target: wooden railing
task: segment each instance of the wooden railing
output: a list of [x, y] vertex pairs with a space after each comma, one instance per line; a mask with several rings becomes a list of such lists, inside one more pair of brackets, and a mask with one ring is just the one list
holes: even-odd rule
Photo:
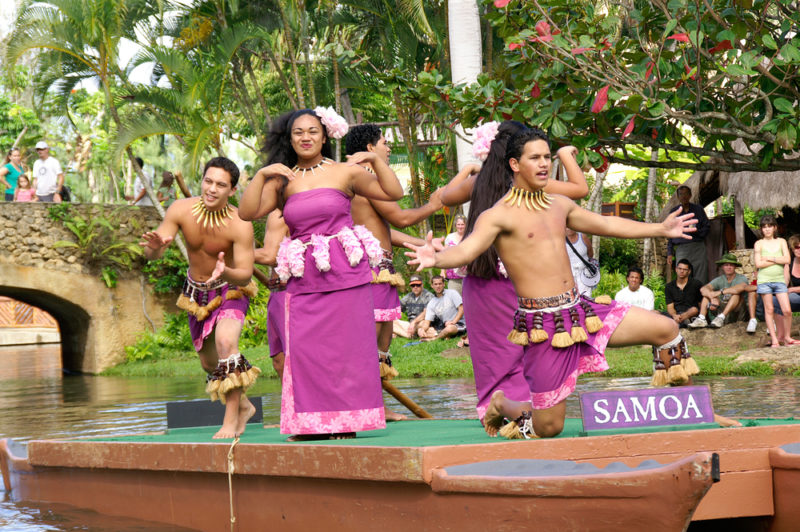
[[11, 328], [57, 328], [57, 322], [50, 314], [36, 307], [31, 306], [19, 301], [6, 297], [0, 296], [0, 327]]

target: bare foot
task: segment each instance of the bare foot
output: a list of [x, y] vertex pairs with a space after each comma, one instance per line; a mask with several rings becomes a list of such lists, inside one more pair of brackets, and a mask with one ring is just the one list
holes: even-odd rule
[[723, 427], [740, 427], [743, 425], [737, 420], [725, 417], [715, 413], [714, 415], [714, 419], [716, 423]]
[[243, 395], [239, 405], [238, 418], [236, 429], [236, 435], [241, 435], [245, 431], [247, 422], [256, 413], [256, 409], [249, 399], [245, 398]]
[[393, 411], [386, 407], [384, 409], [385, 417], [386, 421], [399, 421], [408, 419], [406, 415], [399, 413]]
[[236, 424], [235, 420], [230, 423], [224, 423], [220, 429], [212, 438], [215, 439], [228, 439], [236, 437], [237, 434], [236, 429]]
[[356, 433], [354, 432], [349, 432], [347, 433], [339, 433], [331, 434], [329, 439], [334, 440], [354, 439], [356, 437]]
[[487, 434], [491, 437], [496, 437], [500, 428], [504, 425], [504, 417], [501, 412], [503, 403], [505, 400], [504, 392], [501, 390], [496, 390], [492, 395], [489, 405], [484, 416], [484, 427]]

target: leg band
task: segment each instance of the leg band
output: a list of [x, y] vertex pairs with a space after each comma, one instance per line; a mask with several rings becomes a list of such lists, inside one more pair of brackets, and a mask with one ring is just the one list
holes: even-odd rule
[[232, 390], [236, 388], [241, 388], [245, 390], [251, 386], [257, 379], [261, 372], [259, 368], [251, 365], [244, 356], [239, 353], [236, 353], [224, 359], [220, 359], [213, 373], [207, 376], [206, 394], [208, 393], [212, 401], [219, 399], [222, 404], [226, 404], [226, 395]]

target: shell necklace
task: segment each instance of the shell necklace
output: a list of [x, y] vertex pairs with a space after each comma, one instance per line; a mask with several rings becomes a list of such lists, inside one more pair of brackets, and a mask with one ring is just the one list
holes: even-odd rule
[[320, 168], [324, 165], [331, 164], [335, 161], [326, 157], [324, 157], [320, 162], [312, 166], [302, 168], [296, 165], [292, 168], [292, 172], [297, 173], [302, 171], [302, 176], [300, 177], [305, 177], [306, 172], [309, 171], [314, 175], [315, 175], [314, 169]]
[[552, 202], [551, 196], [542, 190], [538, 190], [533, 192], [512, 186], [508, 193], [503, 200], [513, 206], [520, 206], [524, 204], [528, 210], [547, 210]]
[[212, 228], [223, 226], [227, 226], [227, 219], [231, 217], [231, 210], [228, 203], [221, 209], [216, 211], [212, 211], [207, 208], [201, 198], [192, 208], [192, 212], [195, 218], [196, 223], [204, 228], [209, 226]]

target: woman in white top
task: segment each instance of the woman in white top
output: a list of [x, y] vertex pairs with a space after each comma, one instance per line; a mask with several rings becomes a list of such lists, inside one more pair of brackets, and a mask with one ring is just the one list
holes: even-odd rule
[[[586, 235], [567, 228], [566, 232], [566, 236], [572, 246], [566, 245], [569, 258], [576, 286], [581, 294], [591, 297], [592, 288], [586, 286], [582, 281], [582, 273], [586, 266], [584, 262], [593, 257], [593, 251], [590, 238]], [[575, 253], [577, 252], [583, 259], [583, 260]]]

